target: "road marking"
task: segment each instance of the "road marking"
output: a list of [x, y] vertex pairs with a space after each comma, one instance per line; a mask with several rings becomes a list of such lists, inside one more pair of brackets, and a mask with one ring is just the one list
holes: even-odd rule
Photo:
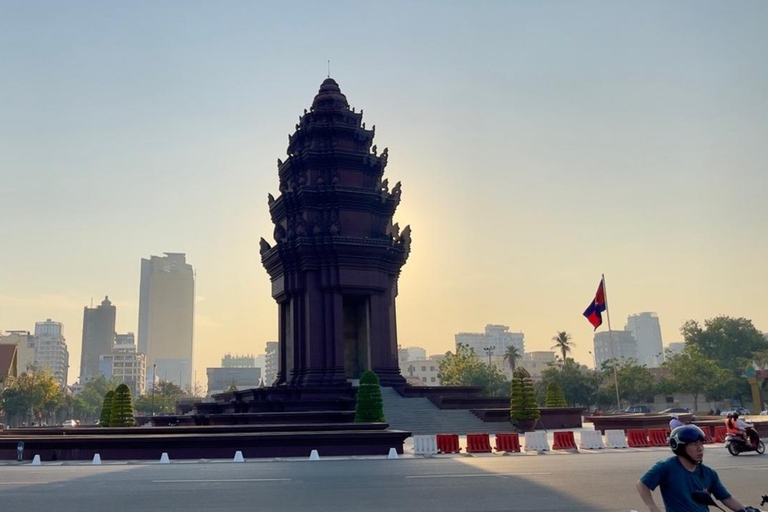
[[291, 478], [255, 478], [251, 479], [188, 479], [166, 480], [153, 480], [153, 483], [215, 483], [258, 482], [272, 482], [291, 481]]
[[550, 472], [521, 472], [519, 473], [487, 473], [465, 474], [428, 475], [405, 476], [406, 479], [418, 479], [441, 478], [454, 478], [477, 477], [489, 477], [512, 476], [539, 475], [550, 475]]

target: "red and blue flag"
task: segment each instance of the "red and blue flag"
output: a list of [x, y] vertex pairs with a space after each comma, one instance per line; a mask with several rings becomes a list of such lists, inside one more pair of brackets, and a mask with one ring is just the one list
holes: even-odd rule
[[602, 323], [602, 318], [601, 313], [606, 310], [604, 278], [601, 280], [594, 299], [586, 309], [583, 314], [594, 327], [595, 331]]

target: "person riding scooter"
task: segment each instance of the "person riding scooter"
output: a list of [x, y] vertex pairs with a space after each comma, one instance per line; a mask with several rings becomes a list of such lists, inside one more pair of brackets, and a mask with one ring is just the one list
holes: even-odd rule
[[753, 448], [756, 446], [759, 440], [759, 436], [754, 428], [752, 424], [747, 423], [742, 419], [740, 419], [738, 413], [734, 412], [729, 414], [726, 420], [727, 433], [736, 436], [743, 441], [748, 447]]

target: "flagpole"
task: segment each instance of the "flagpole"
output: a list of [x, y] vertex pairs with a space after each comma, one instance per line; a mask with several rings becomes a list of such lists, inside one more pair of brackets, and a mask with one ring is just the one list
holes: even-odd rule
[[610, 315], [610, 311], [607, 291], [607, 287], [605, 283], [605, 277], [602, 273], [603, 291], [605, 300], [607, 320], [609, 333], [609, 337], [611, 349], [614, 382], [617, 402], [617, 409], [621, 410], [620, 398], [616, 366], [617, 362], [615, 354], [614, 344], [611, 326]]

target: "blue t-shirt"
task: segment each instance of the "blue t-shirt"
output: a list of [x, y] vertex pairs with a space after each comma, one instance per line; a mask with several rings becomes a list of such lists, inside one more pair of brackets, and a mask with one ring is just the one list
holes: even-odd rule
[[677, 512], [708, 512], [708, 506], [696, 503], [691, 497], [691, 491], [702, 491], [709, 492], [718, 500], [728, 499], [731, 495], [722, 484], [716, 472], [709, 467], [699, 464], [694, 471], [690, 471], [683, 466], [677, 456], [658, 462], [640, 479], [642, 483], [651, 490], [661, 486], [661, 493], [666, 510]]

